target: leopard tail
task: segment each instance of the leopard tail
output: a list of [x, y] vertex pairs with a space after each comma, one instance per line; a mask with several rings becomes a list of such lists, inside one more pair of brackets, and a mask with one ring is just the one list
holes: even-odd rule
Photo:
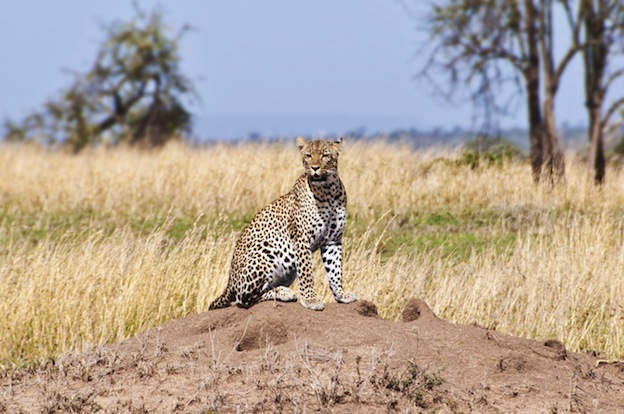
[[235, 298], [233, 292], [230, 288], [229, 283], [224, 292], [215, 300], [209, 305], [209, 310], [212, 310], [222, 308], [229, 307]]

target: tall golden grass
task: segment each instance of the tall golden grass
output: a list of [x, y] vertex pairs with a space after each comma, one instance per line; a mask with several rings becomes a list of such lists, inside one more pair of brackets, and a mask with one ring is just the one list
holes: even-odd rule
[[[130, 149], [94, 150], [77, 156], [25, 146], [0, 147], [0, 364], [21, 363], [124, 338], [171, 319], [203, 311], [225, 286], [231, 253], [240, 227], [262, 206], [288, 190], [302, 169], [295, 144], [221, 144], [198, 149], [176, 144], [150, 153]], [[476, 323], [511, 334], [534, 338], [559, 338], [572, 350], [596, 350], [609, 357], [624, 358], [624, 173], [610, 168], [606, 186], [595, 189], [584, 165], [569, 160], [566, 184], [553, 188], [533, 185], [528, 164], [519, 162], [473, 170], [457, 161], [457, 154], [448, 150], [412, 151], [408, 146], [381, 142], [349, 143], [341, 158], [340, 173], [349, 194], [349, 220], [345, 243], [344, 282], [347, 288], [376, 303], [383, 318], [396, 319], [408, 298], [422, 297], [440, 317], [459, 323]], [[317, 257], [317, 290], [327, 302], [332, 299]]]

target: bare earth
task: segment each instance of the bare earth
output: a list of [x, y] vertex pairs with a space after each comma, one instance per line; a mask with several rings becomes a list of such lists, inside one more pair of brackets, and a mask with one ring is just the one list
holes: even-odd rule
[[408, 303], [401, 323], [378, 319], [373, 303], [360, 301], [347, 305], [327, 304], [323, 312], [313, 312], [296, 303], [262, 303], [249, 309], [227, 308], [180, 319], [128, 340], [82, 354], [65, 356], [45, 367], [0, 372], [0, 412], [147, 413], [189, 412], [194, 413], [259, 413], [270, 412], [299, 413], [405, 413], [410, 412], [463, 413], [624, 413], [624, 363], [601, 360], [588, 354], [567, 352], [560, 342], [519, 339], [475, 326], [454, 325], [437, 318], [422, 301], [415, 299]]

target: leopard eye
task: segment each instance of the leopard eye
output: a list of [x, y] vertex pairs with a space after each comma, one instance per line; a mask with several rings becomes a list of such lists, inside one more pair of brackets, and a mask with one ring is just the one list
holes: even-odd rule
[[310, 154], [306, 154], [304, 155], [305, 159], [311, 159], [312, 157], [312, 155]]
[[322, 158], [327, 159], [331, 157], [331, 154], [324, 154], [323, 153]]

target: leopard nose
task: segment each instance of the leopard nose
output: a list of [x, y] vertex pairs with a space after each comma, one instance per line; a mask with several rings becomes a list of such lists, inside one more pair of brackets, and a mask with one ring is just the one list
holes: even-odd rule
[[314, 172], [318, 171], [320, 167], [321, 166], [318, 166], [314, 165], [310, 167]]

